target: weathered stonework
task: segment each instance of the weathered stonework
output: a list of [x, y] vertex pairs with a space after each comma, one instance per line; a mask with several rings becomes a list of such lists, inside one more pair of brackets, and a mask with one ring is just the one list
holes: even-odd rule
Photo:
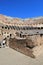
[[[37, 57], [36, 56], [34, 53], [34, 51], [37, 52], [38, 49], [36, 49], [37, 47], [40, 48], [40, 46], [43, 46], [43, 18], [34, 19], [36, 18], [32, 19], [26, 19], [22, 20], [24, 19], [14, 18], [10, 18], [6, 16], [0, 15], [0, 41], [4, 40], [5, 38], [6, 42], [6, 46], [8, 46], [24, 54], [33, 58]], [[40, 51], [40, 50], [39, 49], [39, 51]], [[35, 50], [34, 50], [34, 49], [35, 49]]]

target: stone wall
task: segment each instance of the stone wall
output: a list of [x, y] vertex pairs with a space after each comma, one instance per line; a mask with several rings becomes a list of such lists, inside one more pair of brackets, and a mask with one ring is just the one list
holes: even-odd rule
[[43, 35], [35, 35], [28, 37], [33, 41], [36, 46], [42, 45], [43, 43]]
[[[9, 47], [11, 47], [11, 48], [16, 50], [28, 56], [35, 58], [36, 57], [32, 54], [33, 52], [31, 48], [30, 50], [30, 48], [26, 46], [27, 40], [20, 40], [14, 39], [10, 39], [9, 42]], [[28, 42], [31, 43], [32, 43], [32, 41]], [[32, 44], [32, 46], [33, 46], [33, 45]]]
[[[20, 40], [21, 39], [18, 40], [14, 38], [9, 40], [9, 47], [11, 47], [11, 48], [16, 50], [24, 54], [33, 58], [35, 58], [35, 56], [33, 54], [34, 50], [33, 52], [33, 48], [38, 47], [36, 46], [40, 47], [38, 46], [43, 45], [43, 36], [37, 35], [32, 35], [34, 36], [30, 36], [26, 39], [22, 39]], [[36, 52], [38, 50], [37, 48]]]

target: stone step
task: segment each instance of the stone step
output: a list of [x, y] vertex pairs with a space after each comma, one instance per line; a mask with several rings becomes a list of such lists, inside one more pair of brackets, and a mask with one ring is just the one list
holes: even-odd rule
[[38, 46], [33, 49], [33, 53], [36, 57], [40, 55], [42, 53], [43, 49], [43, 45], [39, 46]]

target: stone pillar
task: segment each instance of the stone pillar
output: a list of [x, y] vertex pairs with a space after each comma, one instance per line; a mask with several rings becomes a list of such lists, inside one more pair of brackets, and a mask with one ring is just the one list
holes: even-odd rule
[[9, 39], [7, 39], [6, 42], [6, 46], [9, 47]]

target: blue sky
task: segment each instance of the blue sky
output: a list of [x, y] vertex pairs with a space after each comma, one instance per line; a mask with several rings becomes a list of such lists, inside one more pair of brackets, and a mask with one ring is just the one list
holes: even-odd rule
[[43, 16], [43, 0], [0, 0], [0, 14], [3, 14], [9, 16], [22, 18], [29, 18], [34, 17]]

